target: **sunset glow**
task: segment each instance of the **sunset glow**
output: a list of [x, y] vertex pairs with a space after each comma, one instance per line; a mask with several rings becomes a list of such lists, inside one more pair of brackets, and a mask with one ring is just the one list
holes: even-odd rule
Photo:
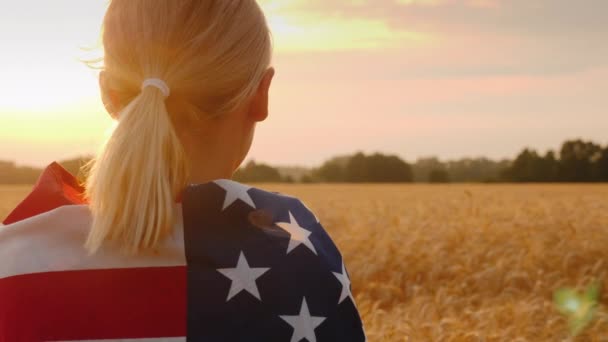
[[[605, 143], [608, 124], [606, 93], [608, 86], [608, 23], [601, 13], [608, 13], [608, 1], [591, 1], [578, 5], [566, 1], [432, 0], [332, 1], [310, 0], [260, 0], [273, 31], [277, 77], [272, 89], [271, 118], [260, 127], [250, 158], [277, 164], [315, 164], [330, 156], [362, 150], [395, 153], [409, 160], [430, 154], [445, 158], [483, 155], [498, 158], [511, 156], [525, 146], [543, 149], [557, 147], [565, 138], [582, 137]], [[0, 62], [0, 160], [15, 160], [22, 164], [43, 165], [54, 160], [94, 152], [111, 123], [104, 111], [98, 96], [96, 73], [79, 60], [91, 56], [83, 47], [97, 47], [100, 25], [106, 4], [103, 0], [58, 0], [51, 2], [13, 2], [0, 6], [0, 40], [3, 44]]]

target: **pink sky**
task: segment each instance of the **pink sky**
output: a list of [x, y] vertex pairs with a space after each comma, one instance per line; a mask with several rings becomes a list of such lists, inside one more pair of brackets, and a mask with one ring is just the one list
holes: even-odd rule
[[[442, 158], [485, 155], [494, 158], [512, 157], [526, 145], [543, 150], [557, 147], [566, 139], [579, 137], [608, 144], [608, 19], [608, 1], [592, 0], [581, 3], [563, 0], [368, 0], [349, 1], [329, 0], [276, 0], [261, 2], [265, 8], [275, 35], [277, 78], [272, 90], [271, 119], [261, 125], [250, 156], [256, 160], [282, 165], [291, 164], [314, 165], [331, 156], [358, 151], [380, 151], [397, 154], [410, 161], [423, 156], [436, 155]], [[23, 164], [43, 165], [53, 160], [94, 152], [111, 122], [104, 114], [97, 96], [95, 74], [76, 62], [82, 54], [77, 47], [95, 42], [103, 10], [103, 1], [58, 0], [37, 3], [35, 9], [23, 2], [13, 2], [0, 12], [0, 40], [3, 44], [0, 60], [0, 73], [4, 80], [0, 85], [0, 159], [16, 160]]]

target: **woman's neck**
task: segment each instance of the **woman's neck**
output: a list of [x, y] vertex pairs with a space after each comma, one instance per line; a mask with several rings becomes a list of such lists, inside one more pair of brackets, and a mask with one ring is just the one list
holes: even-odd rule
[[229, 161], [223, 161], [215, 159], [199, 160], [190, 162], [191, 166], [189, 171], [188, 184], [202, 184], [221, 179], [231, 179], [233, 175], [234, 169], [232, 165]]
[[189, 152], [189, 176], [187, 180], [188, 184], [202, 184], [221, 179], [231, 179], [235, 170], [237, 167], [234, 155], [234, 151], [230, 151], [230, 149], [225, 147], [216, 146], [211, 148], [199, 148], [196, 153]]

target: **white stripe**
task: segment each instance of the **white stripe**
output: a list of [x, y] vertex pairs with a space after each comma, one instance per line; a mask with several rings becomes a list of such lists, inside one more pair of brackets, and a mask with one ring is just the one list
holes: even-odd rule
[[[163, 338], [153, 338], [131, 339], [116, 339], [94, 340], [86, 340], [68, 341], [71, 342], [185, 342], [187, 337], [165, 337]], [[54, 341], [57, 342], [69, 342], [67, 341]]]
[[0, 231], [0, 279], [18, 275], [48, 272], [102, 269], [186, 266], [186, 262], [181, 211], [172, 236], [168, 239], [153, 253], [134, 256], [127, 256], [121, 253], [118, 247], [105, 247], [91, 257], [83, 247], [92, 221], [89, 209], [85, 206], [65, 206], [20, 222], [3, 227]]

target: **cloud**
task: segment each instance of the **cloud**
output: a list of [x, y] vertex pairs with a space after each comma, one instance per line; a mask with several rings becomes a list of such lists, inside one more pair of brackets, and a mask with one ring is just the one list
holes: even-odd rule
[[343, 2], [335, 1], [324, 2], [320, 1], [286, 0], [268, 0], [260, 2], [266, 13], [272, 30], [277, 50], [281, 52], [317, 51], [364, 50], [384, 48], [391, 48], [418, 44], [431, 38], [429, 34], [392, 26], [382, 13], [375, 15], [358, 15], [350, 10], [363, 10], [377, 7], [364, 1]]
[[318, 51], [367, 50], [401, 47], [406, 43], [412, 45], [427, 40], [431, 36], [420, 33], [393, 29], [384, 21], [377, 19], [327, 17], [309, 12], [308, 14], [300, 14], [296, 17], [287, 15], [277, 15], [269, 17], [269, 23], [273, 32], [274, 43], [279, 52]]
[[370, 54], [376, 54], [375, 63], [385, 63], [388, 58], [392, 62], [384, 68], [391, 77], [406, 78], [421, 78], [508, 75], [550, 75], [583, 71], [608, 65], [608, 21], [604, 18], [608, 10], [608, 0], [591, 0], [580, 3], [564, 0], [362, 0], [355, 1], [334, 0], [283, 0], [279, 1], [264, 1], [270, 20], [278, 30], [276, 43], [279, 52], [307, 52], [366, 51]]
[[[322, 13], [327, 16], [350, 17], [387, 20], [397, 27], [413, 30], [426, 29], [448, 29], [468, 32], [483, 29], [487, 31], [539, 34], [608, 33], [608, 21], [605, 16], [608, 11], [608, 1], [600, 0], [588, 0], [584, 2], [575, 2], [568, 0], [405, 0], [362, 0], [358, 1], [336, 0], [293, 0], [284, 2], [280, 9], [289, 11]], [[276, 3], [276, 1], [265, 1], [261, 3]]]

